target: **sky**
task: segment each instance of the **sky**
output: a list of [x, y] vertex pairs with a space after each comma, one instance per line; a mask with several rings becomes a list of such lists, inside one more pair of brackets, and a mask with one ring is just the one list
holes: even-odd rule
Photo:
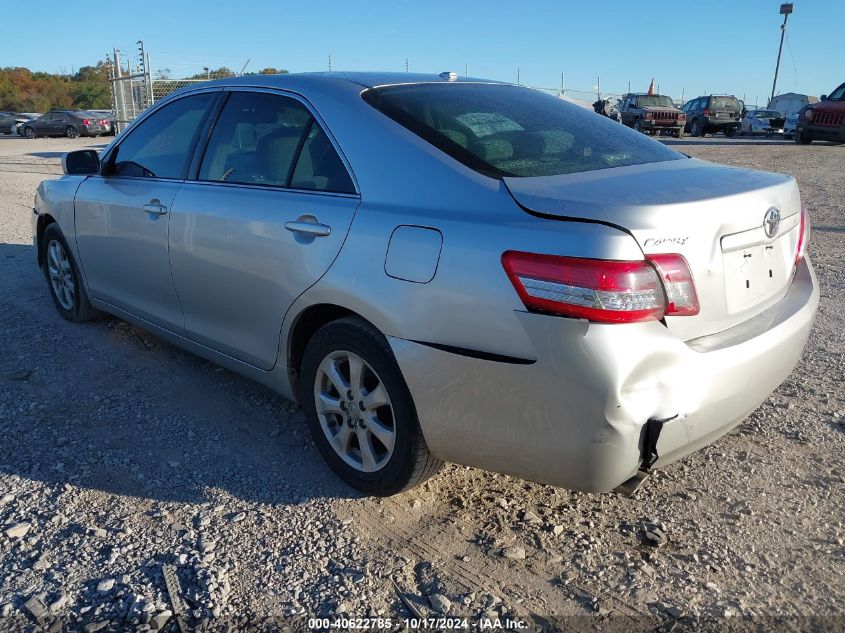
[[[516, 82], [535, 87], [560, 88], [562, 72], [567, 93], [584, 98], [590, 97], [573, 91], [594, 92], [599, 81], [603, 93], [645, 90], [653, 76], [661, 92], [677, 99], [724, 92], [764, 106], [770, 94], [780, 35], [779, 0], [659, 0], [555, 0], [464, 0], [329, 0], [309, 1], [264, 0], [187, 2], [150, 0], [128, 3], [69, 3], [65, 0], [43, 0], [38, 3], [38, 20], [31, 27], [3, 29], [0, 39], [0, 67], [17, 66], [52, 72], [70, 72], [105, 58], [115, 47], [135, 55], [137, 40], [143, 39], [154, 70], [169, 68], [174, 78], [225, 65], [238, 72], [248, 60], [247, 72], [271, 66], [296, 71], [326, 71], [331, 57], [333, 70], [405, 70], [406, 58], [411, 72], [468, 71], [470, 76]], [[794, 0], [795, 11], [789, 18], [777, 91], [824, 95], [845, 80], [845, 51], [842, 35], [845, 24], [845, 0]]]

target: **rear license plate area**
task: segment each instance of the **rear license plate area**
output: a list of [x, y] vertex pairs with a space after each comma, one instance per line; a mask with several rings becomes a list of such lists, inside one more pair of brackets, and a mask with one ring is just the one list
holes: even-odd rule
[[723, 253], [723, 263], [725, 280], [727, 311], [732, 314], [743, 312], [783, 291], [789, 282], [793, 267], [793, 254], [790, 246], [791, 242], [788, 233], [770, 243], [753, 245]]

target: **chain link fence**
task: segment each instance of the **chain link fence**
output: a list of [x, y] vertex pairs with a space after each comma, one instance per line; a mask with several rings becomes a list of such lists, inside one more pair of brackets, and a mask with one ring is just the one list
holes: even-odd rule
[[205, 81], [201, 79], [177, 79], [151, 78], [149, 71], [121, 76], [114, 76], [110, 78], [111, 88], [112, 108], [115, 116], [117, 133], [122, 131], [139, 115], [146, 109], [162, 98], [180, 88]]

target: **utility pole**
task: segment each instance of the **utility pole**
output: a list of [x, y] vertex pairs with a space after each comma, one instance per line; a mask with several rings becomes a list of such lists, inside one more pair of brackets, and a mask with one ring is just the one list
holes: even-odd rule
[[517, 85], [521, 85], [520, 82], [520, 67], [518, 67], [517, 70]]
[[775, 97], [776, 86], [783, 45], [786, 29], [788, 17], [793, 11], [793, 3], [782, 3], [780, 7], [780, 12], [784, 17], [783, 23], [781, 26], [781, 35], [779, 48], [771, 95], [770, 102]]
[[331, 72], [332, 70], [332, 55], [333, 54], [329, 53], [328, 58], [328, 71]]
[[561, 72], [561, 94], [562, 96], [565, 92], [565, 74]]
[[405, 71], [406, 73], [409, 72], [409, 60], [406, 56], [405, 61]]
[[468, 77], [468, 62], [465, 62], [465, 77]]
[[597, 82], [596, 86], [597, 94], [597, 101], [601, 101], [600, 79], [600, 78], [601, 77], [597, 76]]

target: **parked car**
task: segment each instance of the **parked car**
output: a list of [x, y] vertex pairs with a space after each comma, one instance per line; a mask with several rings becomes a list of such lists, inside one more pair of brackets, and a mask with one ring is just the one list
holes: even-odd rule
[[722, 132], [730, 137], [735, 135], [740, 126], [742, 109], [738, 100], [733, 96], [719, 96], [712, 95], [698, 97], [687, 102], [683, 107], [686, 117], [686, 124], [685, 131], [689, 131], [692, 136], [703, 136], [708, 133]]
[[797, 364], [817, 310], [819, 291], [806, 252], [809, 221], [793, 177], [703, 162], [551, 95], [515, 85], [409, 73], [332, 73], [229, 78], [178, 90], [143, 113], [101, 153], [81, 149], [63, 157], [65, 176], [39, 185], [32, 218], [33, 238], [55, 307], [64, 319], [85, 322], [101, 311], [120, 316], [196, 354], [263, 383], [303, 406], [308, 427], [323, 458], [346, 482], [367, 493], [385, 495], [409, 488], [433, 475], [445, 460], [584, 491], [609, 491], [643, 470], [670, 463], [725, 434], [769, 396]]
[[116, 118], [114, 114], [111, 110], [90, 110], [90, 112], [100, 119], [101, 124], [105, 127], [106, 130], [103, 134], [114, 136], [116, 133]]
[[808, 144], [815, 140], [824, 140], [845, 143], [845, 82], [832, 92], [829, 96], [823, 95], [820, 101], [810, 107], [804, 109], [797, 123], [797, 127], [794, 135], [795, 141], [800, 144]]
[[741, 129], [742, 133], [750, 135], [759, 134], [763, 134], [767, 136], [783, 133], [785, 118], [781, 113], [773, 110], [765, 110], [760, 109], [747, 111], [742, 120], [741, 125]]
[[678, 138], [682, 138], [686, 121], [686, 113], [676, 106], [670, 97], [662, 95], [634, 94], [627, 94], [623, 99], [620, 109], [621, 122], [625, 125], [643, 133], [653, 134], [668, 131]]
[[793, 138], [797, 129], [797, 124], [803, 115], [805, 110], [812, 108], [816, 102], [814, 102], [804, 106], [797, 112], [788, 115], [785, 119], [783, 131], [784, 138], [790, 139]]
[[33, 119], [34, 117], [22, 113], [6, 112], [0, 112], [0, 133], [14, 135], [18, 134], [19, 126]]
[[63, 110], [53, 110], [33, 120], [23, 124], [20, 129], [23, 135], [31, 139], [41, 136], [66, 136], [71, 139], [80, 136], [98, 136], [106, 133], [106, 128], [103, 124], [101, 119], [87, 111]]

